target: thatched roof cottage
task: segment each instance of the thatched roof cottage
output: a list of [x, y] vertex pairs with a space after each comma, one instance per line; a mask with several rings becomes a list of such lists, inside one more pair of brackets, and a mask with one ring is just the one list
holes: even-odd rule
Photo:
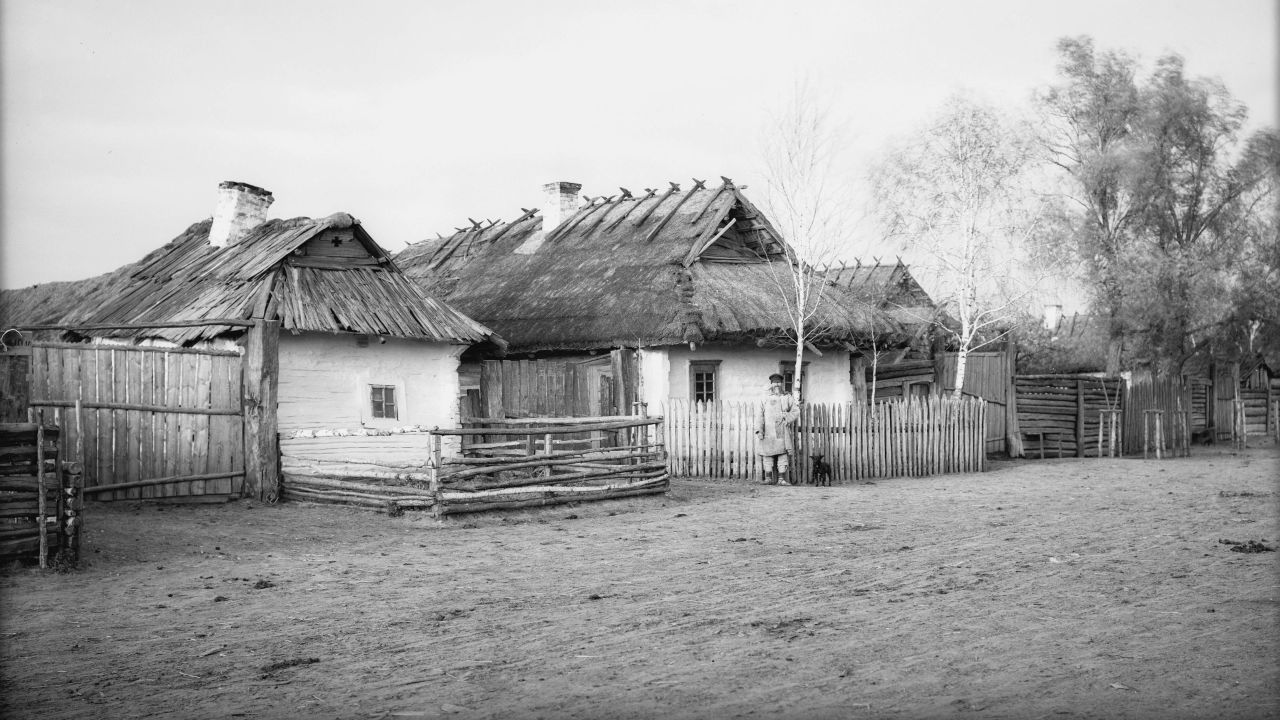
[[[184, 346], [232, 346], [246, 331], [242, 325], [218, 325], [217, 320], [278, 320], [278, 422], [281, 433], [302, 428], [373, 428], [412, 425], [452, 426], [457, 422], [458, 362], [463, 350], [476, 343], [501, 342], [491, 330], [423, 291], [401, 273], [390, 256], [349, 213], [336, 213], [323, 218], [266, 219], [273, 196], [266, 190], [240, 182], [223, 182], [214, 217], [193, 224], [185, 232], [137, 262], [99, 277], [40, 293], [40, 288], [12, 293], [14, 306], [27, 308], [27, 317], [5, 317], [8, 325], [132, 326], [113, 330], [79, 330], [70, 336], [101, 341]], [[41, 304], [24, 302], [20, 296], [26, 292], [41, 295]]]
[[[683, 190], [673, 182], [668, 189], [582, 199], [577, 183], [559, 182], [546, 185], [544, 207], [526, 210], [512, 222], [475, 222], [450, 236], [409, 246], [395, 257], [405, 273], [507, 339], [510, 355], [566, 364], [580, 374], [595, 361], [600, 376], [615, 376], [612, 410], [627, 414], [633, 397], [653, 405], [668, 398], [738, 400], [758, 397], [769, 373], [794, 371], [794, 348], [784, 340], [791, 323], [781, 286], [788, 284], [787, 244], [767, 217], [728, 179], [716, 188], [697, 182]], [[880, 343], [907, 341], [910, 329], [850, 273], [820, 287], [824, 297], [810, 326], [821, 329], [806, 354], [806, 397], [829, 401], [849, 401], [853, 396], [850, 359], [876, 337]], [[504, 378], [480, 378], [481, 404], [491, 412], [530, 413], [530, 388], [513, 385], [509, 363]], [[569, 408], [585, 414], [608, 414], [609, 407], [592, 401]], [[635, 363], [613, 361], [601, 356], [622, 347]], [[901, 286], [910, 275], [903, 266], [883, 279]], [[917, 284], [910, 286], [914, 301], [928, 302]], [[597, 382], [582, 384], [595, 397]], [[635, 373], [617, 382], [617, 373]]]

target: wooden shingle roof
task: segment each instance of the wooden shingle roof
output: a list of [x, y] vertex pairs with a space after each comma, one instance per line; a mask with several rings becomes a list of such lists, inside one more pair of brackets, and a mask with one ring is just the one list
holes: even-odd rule
[[[59, 321], [101, 325], [137, 325], [218, 320], [279, 319], [283, 330], [367, 334], [469, 344], [494, 339], [492, 331], [438, 299], [430, 296], [402, 274], [390, 257], [349, 214], [339, 213], [320, 219], [267, 220], [224, 248], [208, 244], [211, 221], [204, 220], [136, 263], [90, 281], [88, 290], [60, 313]], [[241, 330], [220, 324], [200, 327], [135, 329], [93, 333], [115, 337], [160, 338], [184, 345]]]

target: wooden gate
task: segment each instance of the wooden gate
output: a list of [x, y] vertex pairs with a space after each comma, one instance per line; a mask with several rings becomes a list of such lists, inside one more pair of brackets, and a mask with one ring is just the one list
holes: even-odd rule
[[[970, 352], [967, 357], [962, 390], [965, 394], [985, 399], [992, 406], [986, 414], [986, 450], [987, 454], [1007, 452], [1016, 456], [1021, 454], [1014, 385], [1014, 350], [1011, 343], [1006, 350], [993, 352]], [[951, 392], [954, 388], [954, 379], [958, 357], [957, 353], [945, 353], [938, 358], [936, 379], [943, 393]]]
[[30, 345], [30, 407], [60, 412], [66, 446], [83, 464], [84, 494], [100, 500], [203, 496], [241, 496], [245, 478], [242, 362], [240, 352], [195, 349], [37, 342]]

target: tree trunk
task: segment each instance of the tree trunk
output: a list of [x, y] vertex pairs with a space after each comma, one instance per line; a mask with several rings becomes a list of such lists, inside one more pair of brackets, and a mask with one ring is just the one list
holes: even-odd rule
[[956, 372], [954, 378], [954, 387], [952, 392], [953, 398], [959, 398], [962, 396], [967, 362], [968, 349], [967, 343], [961, 345], [958, 351], [957, 356]]
[[805, 344], [804, 339], [804, 328], [802, 323], [797, 328], [797, 337], [794, 369], [793, 374], [793, 394], [797, 402], [801, 402], [802, 394], [803, 354]]

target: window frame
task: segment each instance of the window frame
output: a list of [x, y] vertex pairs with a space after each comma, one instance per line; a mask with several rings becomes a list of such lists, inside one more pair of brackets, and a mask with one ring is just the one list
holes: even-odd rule
[[[718, 359], [703, 360], [689, 360], [689, 398], [691, 402], [714, 402], [718, 399], [720, 383], [720, 376], [719, 369], [722, 361]], [[699, 398], [698, 379], [699, 374], [709, 374], [711, 379], [710, 398]], [[706, 394], [705, 387], [702, 394]]]
[[[370, 417], [375, 420], [399, 420], [400, 403], [397, 398], [397, 386], [393, 384], [387, 384], [369, 383], [369, 389]], [[389, 391], [391, 398], [391, 415], [386, 414], [386, 396]], [[380, 404], [376, 397], [380, 390], [382, 394], [382, 398]], [[382, 414], [378, 414], [380, 407]]]
[[[795, 365], [794, 361], [785, 360], [779, 362], [779, 368], [778, 372], [783, 376], [783, 389], [784, 393], [793, 393], [795, 376], [794, 371]], [[802, 387], [808, 382], [808, 376], [807, 371], [811, 361], [805, 360], [801, 366], [801, 375]]]

